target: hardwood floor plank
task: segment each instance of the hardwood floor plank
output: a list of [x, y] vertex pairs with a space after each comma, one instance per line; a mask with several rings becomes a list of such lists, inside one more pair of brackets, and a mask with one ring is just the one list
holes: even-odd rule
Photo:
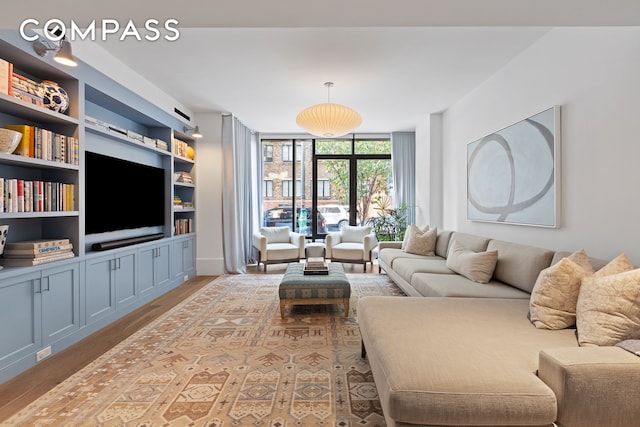
[[0, 422], [5, 420], [96, 359], [110, 349], [215, 279], [218, 276], [199, 276], [189, 280], [181, 285], [121, 318], [109, 325], [21, 374], [0, 385]]

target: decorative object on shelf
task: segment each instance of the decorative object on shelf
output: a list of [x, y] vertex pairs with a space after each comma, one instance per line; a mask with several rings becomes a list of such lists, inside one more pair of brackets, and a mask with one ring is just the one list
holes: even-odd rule
[[203, 137], [202, 133], [199, 130], [199, 126], [195, 126], [195, 128], [194, 128], [187, 126], [183, 126], [183, 132], [186, 133], [192, 130], [193, 130], [193, 132], [191, 136], [198, 139]]
[[63, 113], [69, 108], [69, 97], [65, 90], [55, 82], [47, 80], [43, 80], [41, 84], [44, 91], [43, 100], [44, 106], [47, 107], [51, 110]]
[[186, 154], [188, 159], [193, 160], [194, 160], [195, 155], [195, 151], [194, 151], [193, 147], [189, 146], [186, 149]]
[[22, 133], [13, 130], [2, 128], [0, 128], [0, 153], [12, 153], [16, 149], [22, 138]]
[[33, 45], [34, 50], [38, 55], [42, 57], [46, 56], [49, 51], [55, 51], [54, 60], [60, 64], [72, 67], [77, 67], [77, 62], [73, 56], [70, 42], [69, 42], [63, 38], [59, 43], [59, 46], [50, 46], [48, 40], [46, 43], [39, 39], [34, 42]]
[[[7, 236], [8, 235], [9, 225], [0, 225], [0, 256], [3, 254]], [[4, 267], [0, 266], [0, 270]]]
[[334, 84], [330, 82], [323, 83], [327, 87], [328, 97], [328, 102], [311, 106], [299, 113], [296, 119], [296, 123], [305, 130], [313, 135], [323, 137], [338, 137], [346, 134], [352, 131], [360, 125], [362, 121], [360, 114], [348, 107], [340, 104], [331, 103], [330, 96], [330, 89]]

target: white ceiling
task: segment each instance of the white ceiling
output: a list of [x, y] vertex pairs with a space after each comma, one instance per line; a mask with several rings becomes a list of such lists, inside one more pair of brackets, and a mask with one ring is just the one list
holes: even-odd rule
[[[231, 112], [252, 129], [263, 132], [300, 132], [294, 120], [298, 112], [310, 105], [326, 101], [326, 80], [336, 83], [331, 93], [332, 102], [345, 104], [360, 112], [364, 120], [358, 132], [382, 132], [412, 129], [430, 113], [442, 111], [471, 91], [555, 26], [598, 25], [640, 25], [640, 0], [364, 0], [326, 0], [313, 2], [302, 0], [214, 0], [152, 1], [110, 0], [80, 11], [76, 0], [59, 0], [54, 5], [55, 16], [67, 22], [72, 19], [79, 24], [110, 17], [124, 24], [130, 19], [139, 24], [150, 18], [163, 19], [174, 18], [179, 21], [180, 39], [174, 42], [150, 42], [112, 38], [99, 45], [194, 112], [216, 111]], [[0, 16], [0, 27], [15, 28], [28, 16], [44, 21], [53, 16], [43, 0], [21, 0], [21, 13]]]

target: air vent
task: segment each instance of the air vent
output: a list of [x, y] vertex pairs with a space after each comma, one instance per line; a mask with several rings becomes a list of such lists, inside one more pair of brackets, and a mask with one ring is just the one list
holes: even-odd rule
[[183, 112], [178, 109], [179, 108], [174, 108], [174, 112], [184, 118], [188, 120], [188, 121], [192, 121], [191, 120], [190, 116], [189, 116]]

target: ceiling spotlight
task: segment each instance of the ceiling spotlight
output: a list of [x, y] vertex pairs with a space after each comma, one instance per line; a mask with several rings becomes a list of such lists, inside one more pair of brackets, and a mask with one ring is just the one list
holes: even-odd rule
[[360, 125], [362, 121], [360, 114], [348, 107], [340, 104], [331, 103], [330, 98], [330, 89], [333, 85], [332, 81], [323, 84], [327, 87], [328, 97], [328, 102], [311, 106], [299, 113], [296, 119], [296, 123], [312, 135], [323, 137], [338, 137], [346, 134], [352, 131]]
[[202, 133], [199, 130], [199, 126], [195, 126], [195, 128], [186, 126], [183, 127], [183, 132], [186, 133], [192, 130], [193, 130], [193, 132], [191, 136], [198, 139], [203, 137]]
[[48, 54], [49, 51], [57, 51], [53, 58], [57, 62], [66, 66], [74, 67], [78, 65], [72, 54], [71, 44], [67, 40], [63, 39], [60, 42], [59, 46], [54, 46], [52, 47], [40, 39], [34, 42], [33, 45], [34, 50], [39, 56], [44, 57]]

